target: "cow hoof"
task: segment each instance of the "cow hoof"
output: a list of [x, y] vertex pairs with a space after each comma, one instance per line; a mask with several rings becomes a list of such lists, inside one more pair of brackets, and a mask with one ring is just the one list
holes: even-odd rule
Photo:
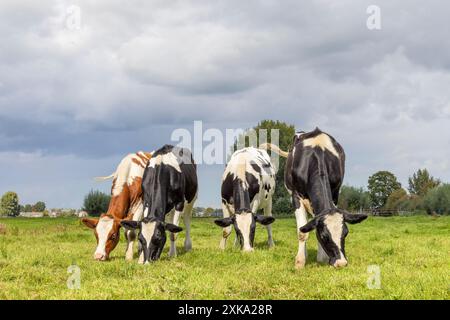
[[302, 269], [304, 268], [306, 263], [304, 259], [300, 258], [296, 258], [295, 264], [295, 268], [298, 270]]
[[185, 251], [187, 252], [192, 250], [192, 243], [190, 242], [185, 242], [184, 247]]
[[133, 260], [133, 253], [129, 254], [126, 254], [125, 260], [128, 262]]
[[268, 245], [269, 248], [274, 248], [275, 247], [275, 243], [273, 242], [269, 242]]

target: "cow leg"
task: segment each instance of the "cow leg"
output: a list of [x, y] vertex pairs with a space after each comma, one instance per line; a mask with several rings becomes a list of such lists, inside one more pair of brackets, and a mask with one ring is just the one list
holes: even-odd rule
[[[127, 241], [126, 251], [125, 255], [125, 259], [128, 261], [132, 261], [133, 259], [133, 252], [134, 242], [136, 238], [136, 232], [133, 230], [126, 230], [125, 233], [125, 237]], [[140, 201], [131, 209], [131, 213], [134, 221], [141, 221], [143, 217], [143, 205], [142, 201]]]
[[[266, 226], [266, 227], [268, 235], [268, 244], [269, 248], [275, 246], [273, 239], [272, 232], [272, 225], [270, 224]], [[265, 208], [264, 209], [264, 215], [267, 216], [272, 216], [272, 200], [271, 198], [267, 200], [267, 204]]]
[[299, 243], [298, 251], [295, 262], [295, 266], [298, 270], [305, 267], [307, 255], [306, 244], [309, 234], [307, 233], [302, 233], [300, 230], [301, 227], [307, 224], [307, 212], [305, 207], [302, 201], [294, 201], [294, 207], [296, 207], [295, 213], [297, 226], [297, 231]]
[[[169, 257], [176, 257], [177, 253], [176, 252], [176, 242], [177, 234], [175, 233], [170, 233], [170, 244]], [[173, 215], [173, 224], [178, 226], [179, 224], [180, 215], [182, 214], [182, 211], [180, 211], [176, 210]]]
[[192, 243], [190, 234], [190, 230], [192, 214], [193, 204], [194, 206], [194, 200], [186, 206], [183, 215], [184, 222], [185, 228], [185, 235], [184, 248], [186, 252], [192, 250]]
[[322, 263], [327, 264], [329, 262], [329, 258], [328, 256], [320, 244], [321, 243], [318, 243], [317, 260], [318, 263]]
[[[222, 238], [220, 242], [220, 249], [224, 250], [226, 247], [226, 242], [228, 237], [230, 236], [232, 228], [233, 227], [230, 226], [223, 228]], [[227, 204], [226, 204], [222, 202], [222, 206], [223, 216], [225, 218], [230, 217], [230, 211]]]
[[132, 261], [133, 259], [133, 250], [134, 242], [136, 238], [136, 234], [134, 230], [126, 230], [125, 233], [125, 237], [127, 241], [125, 256], [126, 261]]

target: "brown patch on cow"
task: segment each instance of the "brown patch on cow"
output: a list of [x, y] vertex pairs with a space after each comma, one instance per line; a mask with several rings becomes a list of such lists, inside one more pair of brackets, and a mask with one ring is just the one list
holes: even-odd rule
[[120, 221], [116, 220], [114, 220], [112, 229], [108, 235], [108, 239], [106, 243], [105, 250], [106, 256], [108, 259], [111, 252], [117, 245], [120, 239], [120, 230], [121, 224], [120, 226]]
[[299, 231], [298, 236], [299, 241], [300, 241], [304, 242], [308, 240], [309, 236], [309, 234], [308, 233], [304, 233], [300, 232]]
[[85, 218], [81, 219], [81, 221], [83, 224], [89, 228], [94, 229], [96, 228], [98, 221], [98, 219], [92, 218]]
[[223, 233], [223, 238], [228, 238], [230, 236], [231, 232], [228, 232], [224, 230]]
[[143, 166], [141, 167], [145, 168], [147, 165], [151, 157], [151, 154], [147, 153], [142, 152], [144, 153], [140, 154], [142, 153], [138, 153], [136, 154], [143, 163]]
[[147, 158], [147, 162], [148, 161], [152, 158], [152, 154], [147, 152], [144, 152], [144, 154]]
[[300, 199], [300, 201], [303, 205], [307, 212], [312, 215], [313, 213], [313, 209], [311, 205], [311, 202], [307, 199]]
[[[132, 158], [132, 162], [143, 168], [145, 168], [144, 164], [136, 158]], [[139, 159], [141, 159], [140, 156]]]
[[7, 229], [5, 224], [0, 224], [0, 234], [2, 235], [6, 234], [6, 231]]

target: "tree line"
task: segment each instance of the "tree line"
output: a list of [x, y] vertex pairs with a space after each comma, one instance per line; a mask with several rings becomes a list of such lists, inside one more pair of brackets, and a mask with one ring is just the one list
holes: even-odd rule
[[[403, 188], [395, 175], [388, 171], [378, 171], [368, 178], [367, 188], [344, 185], [341, 190], [338, 206], [344, 209], [352, 211], [363, 211], [385, 209], [406, 211], [410, 212], [425, 211], [430, 214], [450, 214], [450, 184], [444, 183], [432, 176], [427, 169], [419, 169], [409, 177], [407, 189]], [[271, 130], [279, 130], [279, 147], [284, 150], [290, 150], [295, 132], [295, 126], [280, 121], [264, 120], [251, 129], [258, 134], [260, 129], [267, 131], [267, 142], [271, 143]], [[276, 176], [277, 187], [273, 199], [273, 215], [279, 215], [292, 214], [292, 202], [291, 197], [284, 187], [284, 171], [286, 159], [279, 157], [279, 169]], [[107, 211], [109, 204], [110, 196], [99, 191], [91, 190], [85, 197], [82, 210], [86, 211], [91, 215], [99, 215]], [[21, 210], [17, 194], [13, 192], [8, 192], [1, 198], [0, 215], [17, 215]], [[27, 205], [23, 207], [23, 211], [42, 209], [43, 202], [39, 202], [33, 206]], [[245, 134], [236, 139], [235, 148], [238, 141], [245, 141], [245, 146], [250, 144]]]
[[39, 201], [34, 204], [29, 204], [21, 205], [19, 202], [19, 197], [17, 193], [12, 191], [8, 191], [1, 197], [0, 202], [0, 216], [12, 216], [10, 217], [18, 216], [22, 212], [44, 212], [46, 209], [46, 205], [44, 201]]

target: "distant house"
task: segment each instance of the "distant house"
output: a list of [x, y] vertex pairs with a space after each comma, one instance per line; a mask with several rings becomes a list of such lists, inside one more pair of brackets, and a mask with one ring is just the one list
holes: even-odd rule
[[43, 212], [22, 212], [18, 215], [21, 217], [32, 218], [40, 218], [44, 216]]
[[88, 216], [88, 213], [85, 211], [79, 211], [77, 214], [77, 215], [79, 218], [83, 218]]

